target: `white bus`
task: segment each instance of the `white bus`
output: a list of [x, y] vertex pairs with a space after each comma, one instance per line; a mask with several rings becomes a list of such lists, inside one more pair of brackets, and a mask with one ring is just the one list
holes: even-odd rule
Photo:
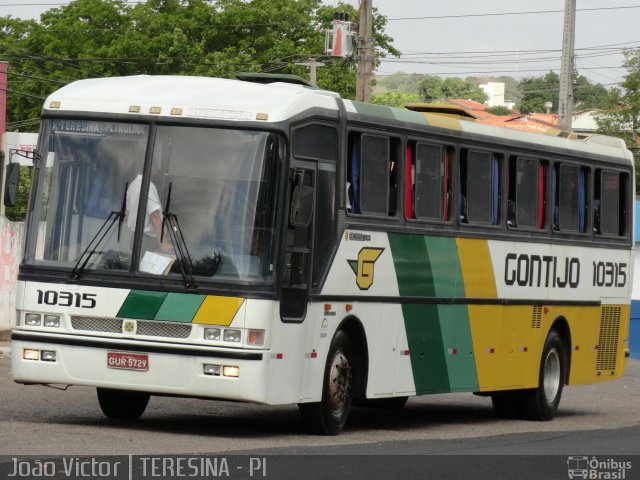
[[352, 405], [402, 407], [410, 395], [465, 391], [490, 396], [499, 416], [549, 420], [555, 415], [564, 385], [600, 382], [621, 376], [627, 347], [632, 251], [633, 162], [631, 154], [620, 140], [598, 136], [580, 139], [538, 135], [485, 126], [440, 115], [346, 101], [334, 93], [280, 81], [268, 83], [213, 78], [138, 76], [77, 81], [56, 91], [45, 101], [37, 150], [24, 256], [19, 272], [17, 327], [12, 336], [13, 376], [18, 383], [95, 386], [105, 416], [132, 420], [143, 414], [151, 395], [198, 397], [270, 404], [298, 404], [306, 427], [323, 435], [342, 431]]

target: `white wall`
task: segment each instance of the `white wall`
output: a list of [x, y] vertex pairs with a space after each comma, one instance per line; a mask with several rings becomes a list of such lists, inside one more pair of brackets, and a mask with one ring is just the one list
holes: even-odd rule
[[0, 216], [0, 329], [15, 325], [16, 318], [15, 307], [15, 298], [17, 282], [17, 276], [19, 263], [22, 256], [22, 243], [24, 232], [24, 222], [12, 222], [8, 220], [3, 216]]

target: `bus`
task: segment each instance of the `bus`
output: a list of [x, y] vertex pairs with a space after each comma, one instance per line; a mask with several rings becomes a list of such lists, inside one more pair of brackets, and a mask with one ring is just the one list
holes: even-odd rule
[[151, 396], [181, 396], [274, 405], [297, 404], [307, 430], [331, 436], [342, 431], [352, 406], [401, 408], [411, 395], [468, 392], [490, 397], [497, 416], [549, 421], [555, 414], [565, 385], [594, 383], [621, 377], [628, 348], [634, 178], [632, 157], [622, 141], [602, 136], [541, 135], [487, 126], [449, 116], [348, 101], [335, 93], [266, 77], [230, 79], [177, 76], [133, 76], [75, 81], [49, 95], [43, 108], [17, 296], [17, 325], [12, 335], [13, 379], [22, 384], [95, 386], [102, 412], [109, 418], [134, 420], [143, 414]]

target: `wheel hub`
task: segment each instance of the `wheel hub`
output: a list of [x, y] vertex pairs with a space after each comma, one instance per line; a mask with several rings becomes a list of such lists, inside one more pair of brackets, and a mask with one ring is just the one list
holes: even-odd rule
[[351, 382], [351, 369], [347, 357], [341, 352], [337, 352], [332, 361], [329, 380], [329, 397], [332, 409], [339, 412], [344, 406], [350, 396]]
[[551, 349], [546, 356], [544, 365], [543, 382], [544, 394], [548, 403], [551, 404], [555, 401], [560, 387], [561, 375], [561, 364], [559, 354], [556, 349]]

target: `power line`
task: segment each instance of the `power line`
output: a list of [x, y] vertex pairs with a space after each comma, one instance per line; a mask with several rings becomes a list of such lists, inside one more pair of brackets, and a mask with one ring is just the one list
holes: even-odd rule
[[[448, 15], [434, 16], [406, 17], [387, 18], [387, 21], [425, 20], [445, 19], [468, 18], [488, 17], [497, 16], [529, 15], [534, 14], [564, 13], [564, 10], [542, 10], [538, 11], [508, 12], [495, 13], [473, 14]], [[640, 8], [640, 5], [634, 5], [632, 6], [604, 7], [576, 9], [579, 12], [631, 9]]]
[[0, 88], [0, 91], [5, 91], [5, 92], [21, 96], [24, 96], [34, 98], [43, 101], [45, 100], [45, 97], [43, 97], [28, 93], [24, 92], [20, 92], [10, 89], [6, 89]]

